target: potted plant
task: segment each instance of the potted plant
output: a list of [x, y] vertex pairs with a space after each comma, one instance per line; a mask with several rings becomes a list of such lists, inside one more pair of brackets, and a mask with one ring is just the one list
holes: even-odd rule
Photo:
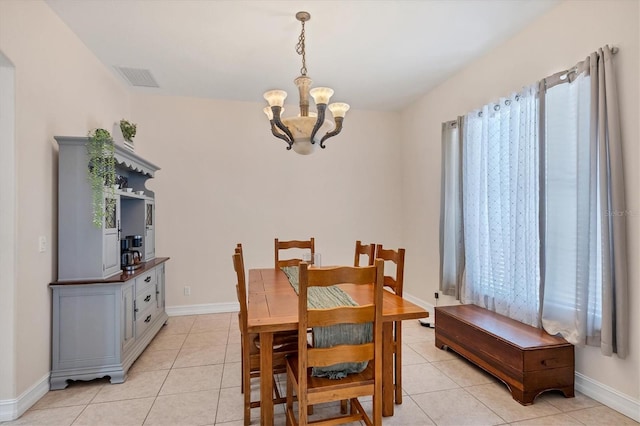
[[102, 228], [104, 220], [108, 223], [113, 221], [115, 217], [115, 191], [114, 186], [116, 182], [115, 162], [115, 145], [112, 137], [108, 130], [100, 128], [88, 132], [89, 140], [87, 144], [89, 179], [92, 191], [93, 219], [93, 224], [98, 228]]
[[134, 138], [136, 134], [136, 124], [130, 122], [126, 120], [122, 119], [121, 121], [120, 119], [120, 128], [122, 132], [122, 134], [125, 140], [132, 143]]

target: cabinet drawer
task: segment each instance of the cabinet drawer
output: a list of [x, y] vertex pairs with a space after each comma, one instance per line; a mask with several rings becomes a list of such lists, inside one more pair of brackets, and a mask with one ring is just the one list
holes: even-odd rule
[[136, 313], [137, 311], [136, 319], [138, 319], [142, 316], [144, 312], [148, 310], [150, 306], [157, 306], [156, 289], [156, 284], [148, 284], [137, 292], [136, 297]]
[[137, 319], [135, 324], [136, 332], [136, 339], [140, 338], [149, 326], [154, 322], [157, 315], [159, 311], [152, 308], [145, 311], [140, 314]]
[[154, 287], [157, 282], [157, 272], [155, 267], [154, 269], [150, 270], [136, 278], [136, 292], [139, 292], [148, 285], [154, 284]]

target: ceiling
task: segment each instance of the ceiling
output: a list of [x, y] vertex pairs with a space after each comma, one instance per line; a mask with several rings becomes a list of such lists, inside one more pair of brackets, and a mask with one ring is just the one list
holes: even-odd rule
[[349, 103], [355, 109], [382, 110], [398, 110], [415, 100], [467, 64], [507, 40], [536, 18], [557, 4], [559, 0], [427, 0], [420, 1], [362, 0], [316, 0], [312, 1], [226, 0], [45, 0], [48, 4], [97, 57], [126, 84], [130, 84], [115, 67], [149, 70], [160, 88], [131, 87], [132, 91], [170, 95], [256, 102], [263, 101], [263, 91], [279, 88], [288, 91], [290, 101], [296, 103], [298, 97], [292, 80], [300, 74], [301, 58], [295, 51], [301, 25], [295, 18], [296, 12], [304, 10], [312, 15], [306, 26], [307, 72], [317, 86], [328, 86], [336, 90], [332, 101]]

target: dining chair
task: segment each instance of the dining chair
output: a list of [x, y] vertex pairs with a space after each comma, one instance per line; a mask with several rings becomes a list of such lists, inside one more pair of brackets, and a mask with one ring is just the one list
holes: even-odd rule
[[[327, 268], [310, 268], [306, 262], [300, 263], [299, 278], [299, 296], [298, 301], [299, 321], [298, 325], [299, 349], [298, 354], [286, 357], [287, 378], [286, 420], [288, 425], [308, 424], [308, 406], [326, 402], [349, 400], [350, 409], [322, 421], [332, 425], [363, 420], [368, 425], [382, 425], [382, 336], [383, 262], [379, 259], [374, 266], [356, 267], [347, 266]], [[362, 325], [372, 327], [371, 340], [365, 339], [365, 343], [351, 343], [347, 341], [328, 347], [316, 347], [304, 345], [304, 333], [310, 327], [327, 327], [337, 325], [344, 326]], [[373, 297], [371, 303], [358, 306], [341, 306], [317, 308], [309, 308], [309, 299], [315, 297], [312, 303], [316, 306], [323, 291], [336, 291], [327, 287], [344, 283], [373, 286]], [[337, 363], [363, 363], [367, 363], [362, 371], [346, 375], [342, 378], [317, 377], [312, 371], [316, 368], [329, 368]], [[367, 395], [373, 396], [373, 422], [364, 410], [358, 398]], [[297, 416], [294, 407], [294, 389], [298, 399]]]
[[[397, 295], [402, 297], [403, 293], [404, 262], [405, 256], [405, 248], [399, 248], [396, 250], [383, 248], [381, 244], [376, 245], [376, 259], [383, 259], [386, 268], [387, 263], [392, 263], [396, 267], [393, 276], [385, 274], [384, 279], [384, 286], [389, 288]], [[395, 398], [396, 404], [402, 404], [402, 321], [394, 321], [393, 327], [394, 378]]]
[[355, 246], [354, 266], [360, 266], [360, 259], [362, 255], [367, 256], [367, 265], [371, 266], [374, 265], [375, 255], [375, 250], [376, 246], [372, 242], [371, 244], [363, 245], [360, 240], [357, 240]]
[[286, 398], [280, 394], [275, 381], [275, 375], [286, 372], [285, 359], [287, 355], [296, 354], [298, 342], [297, 331], [291, 332], [274, 333], [273, 342], [273, 376], [269, 378], [260, 377], [260, 351], [267, 349], [259, 347], [259, 335], [248, 332], [247, 319], [247, 296], [246, 281], [242, 248], [241, 244], [238, 244], [233, 255], [233, 262], [238, 281], [236, 286], [238, 302], [240, 306], [239, 319], [239, 324], [241, 335], [241, 391], [244, 395], [244, 425], [250, 425], [250, 409], [260, 407], [260, 400], [251, 401], [251, 378], [257, 378], [274, 381], [274, 404], [279, 404], [285, 402]]
[[310, 259], [313, 259], [315, 251], [314, 238], [312, 237], [308, 240], [299, 240], [281, 241], [277, 238], [275, 238], [275, 268], [278, 269], [287, 266], [297, 266], [304, 260], [299, 258], [283, 259], [280, 258], [280, 250], [296, 249], [309, 250], [310, 254]]

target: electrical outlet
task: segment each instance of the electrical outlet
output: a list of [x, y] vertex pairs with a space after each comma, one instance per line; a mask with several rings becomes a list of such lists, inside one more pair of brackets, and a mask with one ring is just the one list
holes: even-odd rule
[[435, 292], [434, 295], [435, 299], [439, 299], [439, 292]]
[[47, 241], [46, 236], [40, 236], [38, 240], [38, 246], [39, 252], [45, 252], [47, 247]]
[[190, 296], [191, 292], [191, 290], [190, 286], [185, 286], [184, 289], [184, 295], [186, 296]]

